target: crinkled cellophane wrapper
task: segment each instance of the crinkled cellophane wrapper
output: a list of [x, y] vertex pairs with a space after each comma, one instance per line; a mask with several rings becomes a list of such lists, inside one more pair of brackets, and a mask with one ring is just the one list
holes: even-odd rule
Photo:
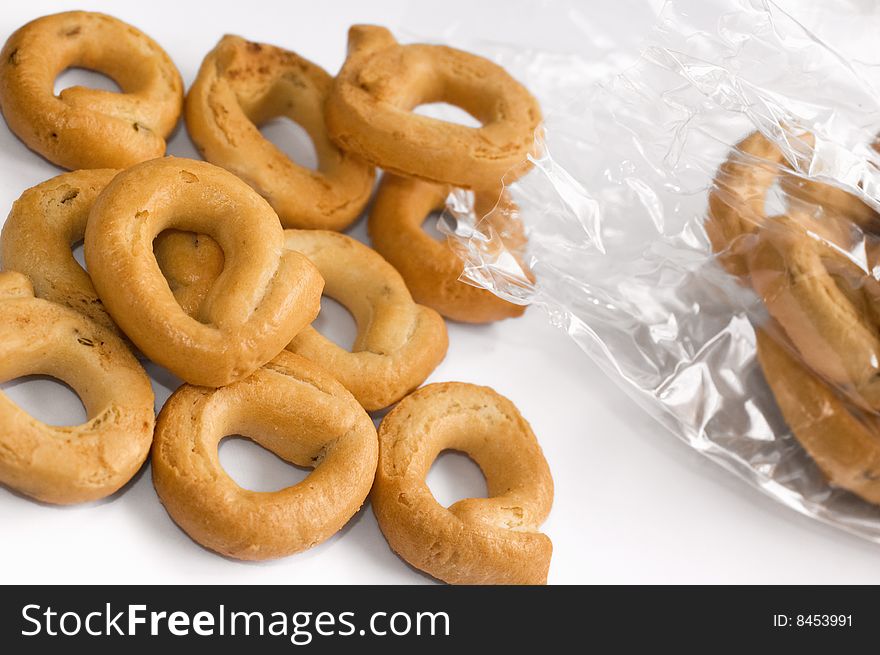
[[[545, 111], [545, 131], [537, 138], [533, 170], [504, 189], [515, 204], [499, 203], [494, 212], [513, 212], [524, 223], [529, 242], [524, 252], [509, 252], [494, 216], [475, 216], [468, 192], [451, 193], [440, 226], [465, 262], [464, 279], [514, 302], [536, 304], [645, 409], [681, 439], [774, 498], [803, 513], [880, 542], [880, 508], [831, 485], [786, 425], [757, 360], [755, 327], [768, 324], [768, 311], [756, 293], [721, 266], [705, 230], [710, 192], [725, 198], [725, 181], [715, 180], [719, 167], [743, 138], [757, 130], [785, 154], [779, 175], [829, 184], [855, 195], [874, 209], [880, 209], [880, 154], [872, 147], [880, 130], [880, 61], [875, 43], [880, 30], [880, 7], [871, 2], [826, 2], [805, 12], [758, 0], [673, 2], [660, 6], [625, 2], [633, 24], [647, 15], [654, 24], [630, 61], [625, 54], [631, 45], [610, 41], [585, 5], [542, 5], [543, 11], [558, 11], [569, 41], [572, 31], [583, 33], [584, 57], [525, 47], [464, 43], [502, 63], [537, 95]], [[876, 243], [880, 236], [855, 228], [848, 242], [830, 244], [864, 275], [880, 278], [880, 271], [865, 256], [867, 242]], [[791, 201], [777, 182], [768, 192], [765, 215], [783, 214]], [[799, 208], [822, 220], [822, 207], [803, 207]]]

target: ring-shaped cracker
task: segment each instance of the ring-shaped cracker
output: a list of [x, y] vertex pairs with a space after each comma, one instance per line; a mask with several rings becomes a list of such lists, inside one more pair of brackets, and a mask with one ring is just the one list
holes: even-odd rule
[[815, 371], [848, 392], [862, 405], [880, 409], [880, 337], [877, 319], [878, 299], [877, 282], [829, 244], [808, 231], [808, 219], [777, 216], [767, 220], [747, 258], [751, 282], [770, 314], [780, 325], [807, 365]]
[[[226, 387], [211, 390], [183, 384], [168, 400], [159, 416], [151, 459], [155, 487], [169, 514], [195, 541], [221, 554], [249, 561], [287, 556], [312, 547], [333, 535], [357, 512], [370, 491], [377, 459], [377, 436], [372, 421], [347, 390], [320, 367], [292, 353], [283, 353], [246, 379]], [[314, 469], [304, 481], [276, 492], [255, 492], [239, 487], [223, 469], [218, 457], [218, 443], [232, 433], [247, 436], [288, 462]]]
[[[867, 272], [873, 269], [877, 247], [864, 237], [870, 227], [878, 225], [876, 213], [850, 193], [810, 180], [802, 180], [786, 170], [783, 151], [757, 131], [739, 143], [719, 170], [709, 200], [709, 216], [705, 227], [721, 264], [731, 273], [749, 281], [801, 356], [812, 369], [853, 396], [861, 406], [880, 409], [880, 337], [878, 331], [880, 312], [880, 284]], [[767, 193], [777, 180], [788, 194], [789, 215], [767, 216], [765, 206]], [[867, 261], [860, 268], [846, 253], [857, 250], [854, 238], [862, 240]]]
[[48, 375], [63, 381], [75, 390], [82, 400], [88, 419], [83, 425], [57, 426], [45, 424], [30, 415], [0, 393], [0, 483], [44, 502], [67, 504], [96, 500], [114, 493], [132, 478], [146, 459], [153, 436], [154, 416], [154, 398], [149, 378], [121, 340], [110, 331], [71, 309], [33, 296], [33, 290], [25, 275], [13, 272], [0, 273], [0, 382], [31, 374]]
[[[759, 132], [754, 132], [738, 143], [718, 170], [709, 195], [709, 209], [705, 227], [710, 243], [720, 262], [732, 275], [743, 277], [748, 275], [748, 257], [760, 229], [766, 225], [768, 219], [765, 207], [768, 193], [777, 180], [786, 193], [789, 206], [801, 217], [807, 218], [808, 209], [820, 211], [827, 221], [810, 221], [811, 229], [834, 240], [840, 237], [840, 221], [847, 221], [859, 227], [878, 226], [878, 214], [853, 195], [843, 190], [817, 181], [796, 176], [788, 170], [786, 157], [782, 150]], [[802, 137], [806, 143], [812, 144], [814, 138], [808, 134]]]
[[[39, 18], [23, 26], [10, 36], [0, 54], [0, 107], [11, 130], [30, 148], [54, 163], [67, 169], [122, 168], [163, 155], [166, 147], [165, 139], [177, 123], [183, 103], [183, 85], [179, 72], [169, 57], [155, 41], [137, 29], [113, 17], [94, 12], [70, 11]], [[121, 87], [122, 93], [76, 86], [65, 89], [56, 97], [54, 87], [57, 76], [69, 67], [80, 67], [105, 73]]]
[[324, 293], [344, 305], [354, 317], [359, 331], [351, 352], [340, 347], [311, 327], [305, 329], [292, 340], [287, 348], [317, 363], [336, 377], [368, 411], [382, 409], [399, 400], [421, 384], [443, 359], [449, 344], [444, 320], [433, 310], [415, 303], [399, 273], [375, 251], [348, 236], [336, 232], [308, 230], [285, 230], [285, 246], [305, 255], [318, 269], [325, 281]]
[[[488, 290], [460, 281], [465, 265], [447, 243], [438, 242], [422, 229], [423, 223], [432, 211], [442, 209], [449, 191], [449, 187], [385, 173], [368, 219], [369, 236], [374, 248], [399, 271], [416, 301], [434, 309], [449, 319], [471, 323], [485, 323], [522, 315], [526, 307], [503, 300]], [[505, 243], [518, 248], [524, 241], [522, 225], [509, 219], [503, 212], [493, 212], [491, 216], [493, 227]]]
[[725, 162], [719, 168], [709, 195], [709, 211], [705, 226], [712, 248], [727, 271], [736, 276], [746, 276], [748, 271], [747, 255], [754, 245], [754, 236], [766, 219], [765, 206], [768, 192], [777, 179], [786, 160], [782, 151], [759, 132], [754, 132], [736, 145]]
[[858, 414], [826, 383], [821, 380], [782, 344], [778, 336], [759, 329], [757, 333], [758, 357], [766, 379], [781, 411], [793, 434], [833, 485], [847, 490], [872, 503], [880, 504], [880, 419], [874, 414]]
[[[125, 338], [104, 308], [89, 275], [74, 258], [71, 247], [83, 240], [90, 210], [97, 196], [119, 171], [112, 169], [93, 169], [64, 173], [25, 191], [14, 204], [0, 235], [0, 260], [4, 269], [26, 274], [33, 285], [36, 296], [70, 307]], [[212, 240], [196, 235], [169, 230], [159, 235], [154, 245], [161, 268], [177, 300], [188, 314], [194, 315], [211, 286], [202, 280], [214, 281], [223, 268], [222, 250]], [[174, 252], [174, 257], [164, 256], [167, 251]], [[193, 269], [198, 269], [198, 275], [193, 275]]]
[[[324, 103], [332, 83], [332, 77], [320, 67], [291, 52], [269, 45], [251, 42], [227, 34], [206, 57], [186, 99], [186, 119], [189, 133], [206, 160], [230, 170], [253, 186], [272, 205], [285, 227], [342, 230], [360, 214], [370, 195], [375, 175], [374, 167], [352, 154], [341, 151], [328, 138], [324, 122]], [[303, 127], [313, 141], [318, 160], [318, 170], [311, 170], [294, 162], [274, 144], [262, 136], [258, 127], [281, 115]]]
[[[438, 383], [423, 387], [399, 403], [384, 419], [379, 430], [379, 462], [370, 502], [389, 546], [410, 564], [442, 580], [457, 584], [545, 584], [552, 551], [551, 539], [537, 530], [550, 511], [553, 497], [553, 484], [550, 472], [534, 433], [513, 404], [489, 388], [462, 383]], [[462, 499], [446, 509], [435, 500], [424, 479], [437, 455], [448, 448], [465, 452], [476, 461], [486, 478], [490, 497]]]
[[[445, 46], [421, 44], [400, 45], [386, 28], [376, 26], [356, 25], [349, 29], [347, 58], [335, 80], [325, 108], [325, 119], [330, 136], [343, 150], [353, 152], [387, 171], [466, 188], [495, 189], [505, 178], [510, 181], [528, 171], [528, 155], [535, 149], [535, 136], [542, 119], [538, 102], [524, 87], [499, 66], [479, 56]], [[412, 110], [420, 104], [443, 102], [462, 108], [483, 124], [475, 128], [414, 114]]]
[[[93, 204], [85, 235], [85, 257], [92, 280], [109, 313], [127, 336], [150, 358], [189, 383], [216, 387], [242, 379], [277, 355], [318, 314], [323, 283], [316, 268], [302, 255], [285, 249], [282, 229], [272, 208], [244, 182], [225, 170], [205, 162], [165, 157], [140, 164], [116, 176]], [[155, 259], [152, 243], [158, 234], [169, 228], [210, 235], [222, 248], [226, 264], [199, 308], [198, 320], [187, 315], [174, 297]]]

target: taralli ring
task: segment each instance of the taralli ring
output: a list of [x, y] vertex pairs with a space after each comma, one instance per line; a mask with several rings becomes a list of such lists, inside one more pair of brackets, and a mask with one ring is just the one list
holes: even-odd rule
[[0, 234], [0, 260], [4, 269], [25, 274], [31, 281], [36, 296], [71, 308], [120, 335], [118, 328], [105, 310], [88, 274], [73, 257], [72, 246], [83, 240], [89, 213], [95, 199], [119, 171], [112, 169], [93, 169], [62, 174], [25, 191], [14, 204]]
[[[167, 157], [142, 163], [116, 176], [94, 203], [85, 234], [85, 259], [94, 284], [112, 318], [145, 355], [191, 384], [221, 386], [244, 378], [275, 356], [318, 314], [323, 283], [317, 270], [303, 255], [284, 249], [283, 231], [272, 208], [244, 182], [227, 171], [207, 163]], [[164, 230], [172, 228], [211, 236], [224, 251], [225, 266], [200, 307], [197, 320], [185, 314], [161, 272], [153, 252], [153, 239]]]
[[[798, 177], [787, 170], [785, 154], [758, 131], [739, 142], [717, 172], [709, 198], [709, 210], [705, 228], [713, 249], [722, 265], [733, 275], [741, 277], [748, 275], [748, 254], [754, 246], [759, 230], [766, 225], [768, 219], [765, 208], [768, 193], [775, 182], [779, 181], [782, 189], [787, 192], [789, 206], [793, 205], [799, 215], [804, 216], [808, 209], [817, 210], [837, 221], [844, 219], [859, 226], [867, 226], [877, 221], [877, 214], [853, 195], [831, 186]], [[814, 222], [811, 228], [822, 230], [828, 229], [822, 222]], [[806, 143], [813, 143], [813, 136], [806, 134], [801, 136]]]
[[766, 198], [770, 188], [780, 175], [785, 158], [781, 150], [758, 131], [739, 142], [717, 172], [709, 198], [709, 212], [705, 227], [713, 249], [721, 263], [730, 274], [742, 277], [748, 274], [747, 254], [754, 244], [754, 236], [766, 219], [765, 208]]
[[[425, 386], [400, 402], [384, 419], [379, 429], [379, 462], [371, 499], [378, 522], [391, 548], [412, 565], [444, 581], [457, 584], [545, 584], [553, 548], [549, 538], [537, 530], [550, 511], [553, 497], [553, 482], [545, 459], [530, 427], [511, 402], [488, 388], [462, 383], [442, 383]], [[424, 479], [437, 455], [446, 448], [463, 451], [475, 460], [485, 475], [490, 498], [465, 498], [446, 509], [437, 503]]]
[[[880, 313], [880, 284], [842, 253], [854, 250], [853, 235], [876, 220], [876, 214], [854, 196], [811, 180], [805, 182], [786, 170], [783, 152], [758, 132], [744, 139], [720, 168], [710, 198], [710, 209], [706, 229], [719, 260], [729, 272], [749, 281], [806, 363], [816, 372], [852, 394], [854, 400], [865, 407], [880, 408], [880, 338], [878, 332]], [[768, 191], [777, 179], [782, 189], [790, 191], [788, 215], [767, 216], [765, 207]], [[877, 261], [877, 244], [864, 243], [867, 259]]]
[[44, 502], [66, 504], [96, 500], [114, 493], [132, 478], [146, 459], [152, 441], [154, 421], [154, 398], [149, 378], [122, 342], [113, 333], [76, 312], [51, 302], [35, 298], [28, 279], [16, 272], [0, 273], [0, 382], [31, 374], [45, 374], [66, 382], [79, 394], [89, 420], [78, 426], [50, 426], [34, 418], [0, 393], [0, 483]]
[[[283, 353], [247, 379], [227, 387], [212, 390], [184, 385], [173, 394], [160, 412], [152, 454], [153, 481], [160, 498], [170, 515], [195, 541], [219, 553], [240, 559], [257, 560], [281, 557], [311, 548], [336, 533], [359, 509], [370, 490], [377, 459], [377, 437], [371, 419], [344, 387], [316, 365], [291, 353]], [[220, 439], [231, 434], [245, 435], [289, 462], [314, 469], [304, 481], [276, 492], [254, 492], [239, 487], [224, 471], [217, 456]]]
[[[511, 181], [528, 170], [527, 158], [535, 146], [535, 135], [542, 120], [540, 108], [534, 97], [501, 67], [479, 56], [444, 46], [420, 44], [400, 45], [386, 28], [358, 24], [349, 30], [347, 59], [335, 80], [325, 108], [325, 118], [331, 138], [344, 150], [353, 152], [387, 171], [467, 188], [494, 189], [505, 179]], [[414, 114], [412, 110], [420, 104], [445, 102], [462, 108], [482, 123], [480, 128], [469, 127]]]
[[[284, 227], [297, 228], [342, 230], [358, 216], [369, 198], [374, 180], [374, 168], [356, 156], [340, 150], [328, 138], [324, 123], [324, 103], [332, 82], [331, 76], [318, 66], [291, 52], [269, 45], [250, 42], [236, 36], [225, 36], [206, 57], [186, 100], [186, 120], [190, 135], [206, 159], [233, 172], [254, 187], [274, 207]], [[318, 170], [311, 170], [297, 164], [259, 132], [259, 126], [278, 116], [284, 116], [301, 125], [312, 139], [318, 158]]]
[[[94, 169], [65, 173], [25, 191], [14, 204], [0, 234], [0, 261], [5, 270], [19, 271], [30, 278], [36, 296], [75, 309], [92, 320], [124, 337], [105, 309], [88, 274], [74, 258], [71, 247], [83, 240], [90, 210], [97, 196], [119, 171], [111, 169]], [[213, 240], [186, 233], [166, 231], [156, 239], [155, 247], [162, 271], [176, 297], [187, 313], [193, 316], [211, 286], [201, 282], [205, 278], [216, 279], [223, 267], [222, 252]], [[174, 257], [161, 256], [168, 250], [174, 251]], [[199, 268], [199, 276], [193, 276], [192, 268]]]
[[[359, 329], [352, 352], [342, 348], [311, 327], [307, 327], [292, 340], [287, 349], [305, 357], [331, 372], [368, 411], [382, 409], [398, 401], [424, 381], [445, 356], [448, 338], [444, 322], [435, 311], [415, 303], [399, 273], [375, 251], [347, 236], [336, 232], [317, 230], [285, 230], [285, 247], [305, 255], [317, 268], [325, 282], [324, 293], [344, 305], [353, 315]], [[219, 247], [207, 240], [203, 247], [208, 263], [204, 266], [191, 265], [191, 275], [186, 278], [187, 289], [213, 286], [218, 259], [214, 252]], [[179, 241], [165, 243], [156, 253], [158, 263], [178, 261], [177, 270], [183, 272], [192, 247]], [[222, 270], [222, 251], [218, 261]]]
[[[169, 57], [156, 42], [135, 28], [113, 17], [93, 12], [71, 11], [38, 18], [22, 27], [10, 36], [0, 54], [0, 106], [11, 130], [30, 148], [54, 163], [68, 169], [125, 168], [142, 161], [164, 155], [165, 139], [174, 128], [182, 109], [183, 87], [179, 73]], [[53, 84], [60, 73], [69, 67], [80, 67], [105, 73], [122, 88], [122, 94], [78, 86], [65, 89], [56, 97]]]
[[397, 271], [375, 251], [346, 235], [327, 231], [285, 230], [285, 247], [302, 253], [317, 267], [325, 281], [324, 293], [344, 305], [353, 315], [358, 327], [358, 334], [351, 352], [340, 347], [310, 327], [298, 334], [287, 348], [317, 363], [334, 375], [368, 411], [374, 411], [389, 406], [420, 385], [445, 356], [448, 344], [447, 331], [442, 318], [433, 310], [415, 303]]
[[[414, 179], [385, 174], [370, 212], [368, 226], [370, 239], [375, 249], [399, 271], [416, 301], [434, 309], [444, 316], [453, 320], [471, 323], [484, 323], [522, 315], [525, 307], [505, 301], [487, 290], [470, 285], [460, 280], [464, 267], [463, 262], [447, 244], [435, 240], [421, 228], [431, 211], [442, 209], [450, 188]], [[504, 242], [516, 246], [524, 241], [521, 223], [505, 220], [494, 226]], [[499, 211], [494, 216], [503, 217]]]
[[864, 406], [880, 409], [880, 338], [877, 315], [880, 310], [880, 284], [826, 241], [812, 236], [820, 229], [809, 230], [810, 219], [776, 216], [760, 231], [758, 239], [748, 256], [749, 272], [753, 287], [809, 367], [854, 395], [855, 400]]
[[872, 503], [880, 503], [880, 422], [876, 415], [857, 415], [827, 384], [822, 382], [779, 342], [779, 337], [758, 329], [757, 334], [758, 356], [766, 379], [786, 420], [794, 435], [833, 485], [847, 490]]

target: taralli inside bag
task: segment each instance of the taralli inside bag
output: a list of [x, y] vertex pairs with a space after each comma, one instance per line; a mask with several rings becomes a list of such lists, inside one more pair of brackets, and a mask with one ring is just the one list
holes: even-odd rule
[[518, 257], [494, 228], [503, 206], [480, 211], [466, 192], [452, 191], [441, 225], [464, 264], [464, 277], [506, 300], [540, 306], [613, 378], [620, 380], [636, 401], [681, 439], [791, 508], [880, 542], [880, 499], [875, 488], [880, 444], [880, 188], [880, 59], [862, 26], [880, 21], [880, 9], [833, 2], [788, 13], [775, 4], [749, 0], [672, 1], [664, 5], [646, 42], [618, 51], [585, 23], [570, 26], [596, 49], [592, 61], [545, 52], [482, 47], [536, 94], [545, 109], [545, 128], [530, 173], [504, 186], [523, 221], [527, 243]]

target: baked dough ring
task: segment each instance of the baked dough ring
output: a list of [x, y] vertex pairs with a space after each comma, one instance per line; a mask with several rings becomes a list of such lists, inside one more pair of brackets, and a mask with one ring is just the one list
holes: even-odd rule
[[[537, 530], [552, 508], [553, 484], [547, 463], [529, 425], [511, 402], [487, 387], [454, 382], [427, 385], [403, 400], [384, 419], [379, 430], [379, 462], [371, 498], [374, 512], [390, 547], [410, 564], [442, 580], [456, 584], [546, 584], [552, 549], [551, 539]], [[445, 449], [463, 450], [477, 462], [486, 477], [490, 497], [462, 499], [447, 509], [438, 504], [424, 480], [437, 455]]]
[[44, 502], [66, 504], [96, 500], [114, 493], [131, 479], [146, 459], [152, 439], [154, 422], [154, 398], [149, 378], [125, 346], [113, 333], [70, 309], [35, 297], [26, 276], [13, 272], [0, 273], [0, 382], [31, 374], [45, 374], [64, 381], [76, 391], [86, 409], [88, 422], [77, 426], [50, 426], [34, 418], [0, 393], [0, 483]]
[[877, 305], [877, 297], [865, 297], [859, 283], [868, 275], [833, 249], [826, 241], [816, 238], [808, 232], [808, 219], [777, 216], [767, 222], [748, 256], [749, 271], [754, 289], [762, 299], [768, 311], [779, 323], [807, 365], [821, 375], [855, 396], [855, 400], [868, 407], [880, 408], [880, 334], [874, 312], [865, 310], [870, 305]]
[[[247, 182], [269, 201], [285, 227], [341, 230], [350, 224], [360, 213], [370, 196], [375, 174], [373, 167], [354, 155], [341, 151], [329, 140], [324, 123], [323, 109], [333, 78], [321, 68], [291, 52], [272, 46], [246, 41], [242, 37], [226, 35], [206, 57], [186, 100], [186, 122], [192, 139], [206, 159], [233, 172]], [[278, 116], [286, 116], [304, 128], [313, 141], [319, 162], [317, 172], [298, 165], [259, 132], [257, 127]]]
[[[448, 244], [436, 241], [421, 228], [426, 217], [433, 211], [443, 208], [449, 190], [447, 186], [434, 184], [411, 178], [405, 178], [385, 173], [369, 216], [368, 229], [373, 247], [399, 271], [416, 301], [434, 309], [449, 319], [471, 323], [484, 323], [522, 315], [526, 307], [503, 300], [486, 289], [475, 287], [460, 280], [465, 265]], [[494, 212], [490, 219], [504, 241], [512, 246], [521, 246], [525, 239], [521, 224], [504, 218], [504, 212]]]
[[[71, 248], [84, 239], [89, 212], [97, 196], [119, 171], [112, 169], [91, 169], [62, 174], [27, 190], [14, 204], [0, 234], [0, 258], [4, 269], [18, 271], [28, 276], [38, 297], [70, 307], [127, 340], [106, 311], [87, 273], [74, 258]], [[193, 315], [211, 287], [202, 280], [214, 281], [223, 268], [222, 250], [211, 239], [171, 230], [159, 234], [154, 245], [161, 269], [177, 299], [187, 313]], [[174, 257], [162, 257], [166, 251], [174, 251]], [[192, 275], [196, 267], [200, 274]]]
[[766, 379], [786, 420], [794, 435], [833, 485], [847, 490], [872, 503], [880, 504], [880, 419], [874, 414], [854, 414], [851, 408], [825, 383], [820, 380], [781, 344], [775, 336], [759, 329], [757, 333], [758, 357]]
[[[110, 315], [144, 354], [189, 383], [215, 387], [241, 380], [274, 357], [318, 314], [323, 283], [316, 268], [305, 257], [283, 248], [283, 231], [272, 208], [239, 178], [209, 163], [167, 157], [144, 162], [117, 175], [92, 206], [85, 237], [85, 258], [94, 284]], [[198, 320], [187, 315], [175, 299], [153, 255], [153, 241], [160, 232], [170, 228], [211, 235], [225, 252], [225, 266], [199, 309]]]
[[[777, 180], [788, 196], [787, 205], [803, 218], [807, 218], [804, 204], [822, 209], [822, 216], [830, 220], [811, 221], [811, 229], [833, 240], [840, 238], [840, 221], [875, 230], [878, 226], [878, 214], [855, 196], [835, 187], [810, 179], [801, 178], [789, 172], [783, 152], [759, 132], [754, 132], [735, 146], [725, 163], [719, 168], [709, 195], [709, 211], [705, 227], [713, 249], [722, 265], [733, 275], [743, 277], [748, 275], [748, 257], [759, 231], [767, 222], [765, 207], [768, 192]], [[812, 143], [813, 137], [808, 134], [802, 136], [805, 142]]]
[[[387, 28], [356, 24], [349, 29], [347, 59], [335, 80], [325, 108], [325, 118], [330, 137], [344, 150], [353, 152], [388, 171], [466, 188], [495, 189], [505, 177], [508, 182], [528, 171], [528, 156], [535, 146], [535, 136], [542, 119], [539, 105], [533, 96], [501, 67], [479, 56], [444, 46], [420, 44], [399, 45]], [[445, 102], [462, 108], [483, 124], [478, 129], [410, 113], [419, 104]]]
[[358, 334], [351, 352], [335, 344], [311, 327], [300, 332], [287, 348], [317, 363], [334, 375], [368, 411], [382, 409], [399, 400], [421, 384], [444, 358], [448, 345], [447, 331], [442, 318], [433, 310], [415, 303], [398, 272], [375, 251], [348, 236], [331, 231], [285, 230], [285, 246], [304, 254], [319, 270], [325, 281], [324, 293], [344, 305], [353, 315], [358, 327]]
[[[153, 480], [160, 498], [172, 518], [197, 542], [223, 555], [248, 560], [259, 560], [285, 556], [311, 548], [337, 532], [357, 512], [370, 490], [377, 460], [377, 436], [372, 420], [343, 386], [315, 364], [291, 353], [283, 353], [243, 381], [215, 390], [183, 385], [171, 397], [160, 412], [152, 453]], [[222, 468], [218, 455], [219, 440], [230, 434], [243, 434], [291, 463], [315, 469], [304, 481], [276, 492], [254, 492], [239, 487]]]
[[[22, 27], [10, 36], [0, 54], [0, 106], [11, 130], [30, 148], [54, 163], [67, 169], [122, 168], [163, 155], [166, 147], [165, 140], [176, 124], [182, 108], [183, 86], [179, 73], [171, 60], [156, 42], [135, 28], [113, 17], [94, 12], [70, 11], [38, 18]], [[117, 93], [77, 86], [66, 89], [54, 96], [54, 83], [60, 73], [71, 66], [97, 70], [111, 77], [124, 91]]]

